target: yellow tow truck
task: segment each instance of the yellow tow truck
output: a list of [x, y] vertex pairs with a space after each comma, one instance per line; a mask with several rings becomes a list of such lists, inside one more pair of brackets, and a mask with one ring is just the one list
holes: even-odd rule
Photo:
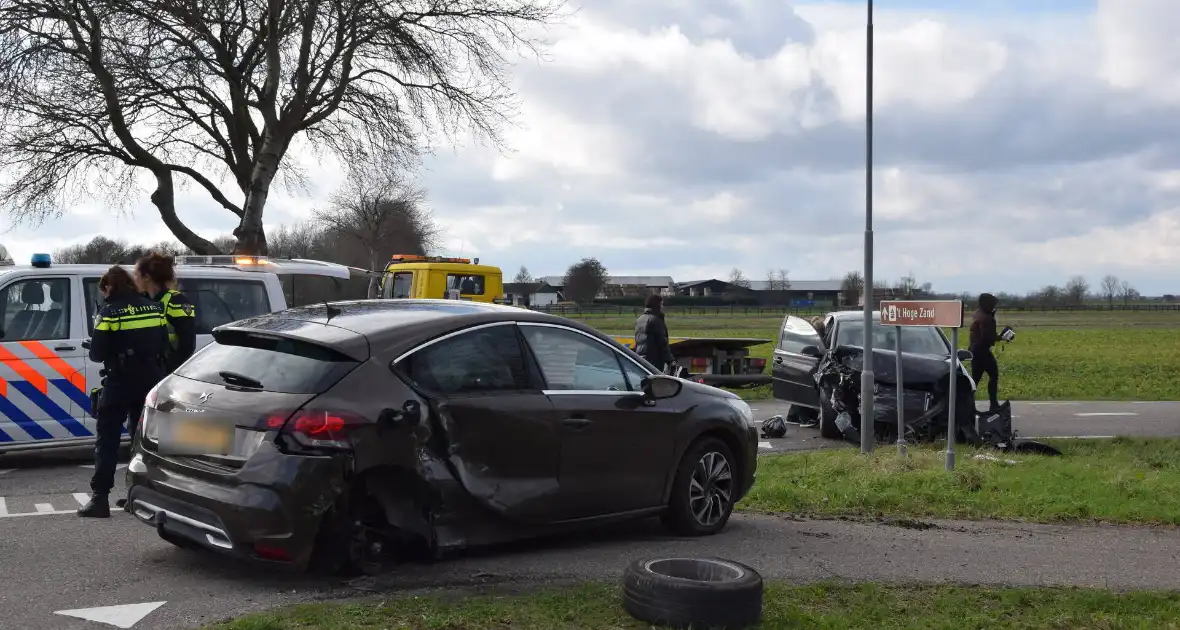
[[454, 299], [489, 303], [501, 301], [504, 297], [501, 270], [497, 267], [479, 264], [479, 259], [458, 258], [399, 254], [392, 256], [384, 271], [380, 291], [381, 297], [389, 299], [407, 298], [426, 299]]

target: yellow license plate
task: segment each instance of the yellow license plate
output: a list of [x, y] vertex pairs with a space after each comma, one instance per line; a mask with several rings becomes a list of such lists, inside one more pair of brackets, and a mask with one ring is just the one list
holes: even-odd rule
[[232, 446], [233, 438], [233, 432], [226, 427], [211, 423], [179, 422], [173, 428], [173, 440], [176, 446], [186, 451], [191, 452], [209, 454], [228, 454]]

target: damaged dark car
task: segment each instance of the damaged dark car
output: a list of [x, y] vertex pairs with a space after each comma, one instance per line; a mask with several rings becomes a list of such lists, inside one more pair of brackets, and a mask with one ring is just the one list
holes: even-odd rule
[[[864, 334], [863, 313], [859, 311], [828, 313], [819, 329], [801, 318], [789, 316], [784, 320], [773, 362], [773, 390], [775, 398], [791, 402], [793, 413], [818, 416], [820, 434], [826, 438], [859, 441], [861, 378], [864, 356]], [[931, 327], [913, 327], [903, 330], [901, 339], [904, 415], [908, 432], [907, 441], [929, 441], [946, 434], [948, 416], [951, 344], [939, 328]], [[878, 440], [895, 442], [897, 432], [896, 357], [897, 327], [881, 326], [876, 312], [872, 329], [874, 348], [874, 431]], [[957, 441], [979, 443], [976, 431], [975, 384], [962, 364], [956, 378]], [[970, 360], [970, 352], [958, 350], [960, 361]]]
[[730, 392], [667, 376], [610, 338], [578, 322], [512, 307], [444, 300], [367, 300], [301, 307], [228, 324], [214, 330], [214, 340], [155, 388], [148, 398], [128, 476], [127, 510], [172, 544], [305, 569], [374, 573], [416, 551], [434, 559], [449, 551], [657, 515], [676, 535], [701, 536], [719, 532], [755, 478], [758, 438], [750, 407]]

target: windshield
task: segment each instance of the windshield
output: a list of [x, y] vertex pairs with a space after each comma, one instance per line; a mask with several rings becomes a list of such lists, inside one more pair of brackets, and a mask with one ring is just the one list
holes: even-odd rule
[[[901, 333], [902, 353], [948, 355], [948, 347], [939, 331], [933, 327], [908, 327]], [[838, 327], [836, 344], [863, 347], [864, 339], [864, 327], [862, 321], [842, 321]], [[873, 330], [873, 346], [878, 349], [895, 350], [897, 341], [897, 326], [883, 326], [874, 321]]]

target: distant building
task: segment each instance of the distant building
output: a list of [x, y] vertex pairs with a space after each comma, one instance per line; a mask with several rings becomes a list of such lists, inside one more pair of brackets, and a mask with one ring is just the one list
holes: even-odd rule
[[709, 279], [677, 283], [677, 295], [689, 297], [751, 296], [757, 298], [760, 302], [800, 307], [817, 306], [835, 306], [839, 304], [841, 292], [841, 280], [829, 280], [813, 281], [809, 280], [789, 281], [786, 289], [771, 289], [771, 283], [767, 281], [749, 281], [749, 289], [718, 279]]
[[543, 281], [535, 283], [507, 283], [503, 284], [505, 297], [511, 305], [525, 307], [543, 307], [557, 304], [561, 299], [560, 290]]
[[[607, 283], [596, 298], [601, 299], [628, 297], [645, 297], [651, 294], [656, 294], [667, 297], [675, 294], [676, 285], [670, 276], [609, 276]], [[564, 291], [564, 276], [545, 276], [539, 280], [560, 291]]]

